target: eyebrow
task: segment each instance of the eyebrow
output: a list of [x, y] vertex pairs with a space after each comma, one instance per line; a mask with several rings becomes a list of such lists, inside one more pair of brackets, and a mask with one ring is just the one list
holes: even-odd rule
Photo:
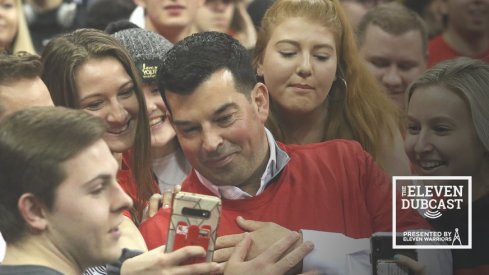
[[[281, 44], [284, 43], [292, 44], [296, 46], [300, 46], [300, 45], [297, 41], [288, 39], [284, 39], [275, 43], [275, 45]], [[325, 48], [329, 49], [333, 51], [335, 50], [333, 46], [331, 44], [327, 44], [328, 43], [324, 44], [319, 44], [314, 46], [313, 49], [324, 48]]]
[[[213, 117], [218, 116], [223, 113], [230, 108], [238, 108], [238, 106], [237, 104], [233, 102], [229, 102], [222, 105], [215, 111], [214, 111], [212, 115]], [[180, 120], [174, 119], [173, 122], [175, 125], [180, 126], [184, 126], [188, 125], [193, 124], [193, 122], [185, 120]]]

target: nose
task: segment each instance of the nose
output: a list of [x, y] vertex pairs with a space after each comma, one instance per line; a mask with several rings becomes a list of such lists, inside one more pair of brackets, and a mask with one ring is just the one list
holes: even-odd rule
[[414, 146], [414, 150], [416, 154], [421, 154], [431, 152], [433, 149], [433, 145], [431, 141], [430, 135], [425, 131], [421, 131], [418, 135], [418, 137], [415, 142]]
[[117, 213], [119, 213], [132, 207], [133, 203], [132, 199], [123, 191], [120, 185], [116, 182], [115, 182], [114, 186], [114, 190], [112, 198], [112, 212]]
[[299, 64], [297, 68], [297, 73], [300, 77], [305, 78], [311, 75], [312, 72], [311, 71], [310, 56], [307, 54], [303, 54]]
[[382, 82], [388, 87], [399, 86], [397, 85], [402, 85], [402, 79], [400, 75], [399, 71], [396, 66], [393, 65], [389, 67], [389, 68], [383, 76], [382, 78]]
[[107, 116], [107, 120], [109, 123], [122, 124], [126, 122], [128, 114], [127, 110], [125, 109], [123, 105], [118, 102], [114, 102], [110, 104], [110, 105]]
[[223, 140], [219, 133], [214, 129], [212, 128], [208, 128], [210, 129], [203, 129], [202, 133], [203, 137], [202, 146], [204, 151], [208, 153], [210, 153], [218, 151], [223, 142]]
[[152, 113], [156, 110], [158, 109], [158, 107], [155, 100], [151, 97], [147, 97], [145, 98], [147, 110], [148, 115]]

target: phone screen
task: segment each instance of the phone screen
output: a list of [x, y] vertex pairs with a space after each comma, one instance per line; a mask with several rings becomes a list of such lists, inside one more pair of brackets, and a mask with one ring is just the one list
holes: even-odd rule
[[[399, 265], [395, 262], [393, 260], [394, 255], [401, 254], [411, 258], [417, 261], [417, 255], [416, 250], [412, 249], [393, 249], [392, 242], [393, 235], [389, 232], [374, 233], [371, 238], [371, 261], [374, 275], [410, 275], [415, 274], [407, 268]], [[412, 242], [407, 242], [402, 240], [402, 236], [398, 235], [397, 244], [410, 245], [415, 244]]]

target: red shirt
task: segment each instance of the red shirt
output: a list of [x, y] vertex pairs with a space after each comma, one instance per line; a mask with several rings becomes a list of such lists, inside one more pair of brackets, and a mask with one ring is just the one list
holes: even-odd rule
[[[464, 54], [458, 52], [447, 44], [442, 35], [439, 35], [430, 40], [428, 46], [428, 67], [430, 68], [440, 62], [449, 59], [455, 58], [460, 56], [464, 56]], [[471, 56], [472, 58], [479, 59], [485, 62], [485, 63], [489, 63], [489, 46], [484, 53], [480, 55], [476, 56]]]
[[[137, 185], [134, 178], [130, 165], [132, 156], [131, 152], [127, 151], [123, 153], [121, 166], [117, 173], [117, 180], [122, 189], [130, 196], [134, 204], [134, 208], [138, 210], [140, 216], [142, 214], [142, 210], [146, 206], [146, 202], [144, 205], [140, 205], [138, 198]], [[127, 209], [122, 213], [131, 219], [133, 218], [131, 213]], [[158, 190], [160, 192], [157, 184], [153, 179], [152, 183], [154, 190]]]
[[[392, 227], [392, 194], [390, 181], [387, 177], [357, 142], [337, 140], [315, 144], [303, 145], [279, 145], [290, 156], [290, 160], [281, 173], [270, 183], [263, 193], [250, 198], [235, 200], [222, 199], [222, 212], [218, 232], [219, 236], [244, 232], [236, 224], [235, 219], [239, 215], [247, 219], [273, 222], [292, 230], [303, 229], [342, 233], [350, 238], [368, 238], [373, 232], [390, 231]], [[170, 210], [164, 209], [142, 224], [140, 230], [150, 250], [166, 243]], [[398, 230], [421, 228], [430, 228], [426, 221], [415, 211], [401, 210], [399, 204], [397, 212]], [[193, 170], [182, 185], [182, 191], [213, 195], [206, 187], [201, 184]]]

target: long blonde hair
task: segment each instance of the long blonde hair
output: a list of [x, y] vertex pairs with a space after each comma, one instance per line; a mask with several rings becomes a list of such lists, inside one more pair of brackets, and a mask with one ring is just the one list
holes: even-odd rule
[[[266, 47], [276, 26], [289, 18], [298, 17], [322, 24], [334, 33], [338, 55], [337, 79], [334, 83], [327, 98], [328, 112], [326, 124], [325, 140], [336, 139], [352, 139], [361, 143], [364, 149], [374, 156], [377, 161], [382, 147], [382, 141], [386, 135], [393, 138], [395, 131], [401, 130], [399, 111], [387, 96], [382, 87], [368, 70], [362, 58], [358, 53], [354, 34], [345, 14], [337, 0], [277, 0], [268, 10], [262, 20], [253, 58], [255, 68], [262, 63]], [[284, 140], [284, 135], [272, 109], [267, 125], [278, 140]]]
[[31, 37], [23, 10], [22, 5], [22, 0], [15, 0], [16, 7], [17, 11], [18, 21], [18, 29], [11, 48], [13, 53], [24, 51], [30, 53], [35, 54], [36, 52], [33, 45]]

